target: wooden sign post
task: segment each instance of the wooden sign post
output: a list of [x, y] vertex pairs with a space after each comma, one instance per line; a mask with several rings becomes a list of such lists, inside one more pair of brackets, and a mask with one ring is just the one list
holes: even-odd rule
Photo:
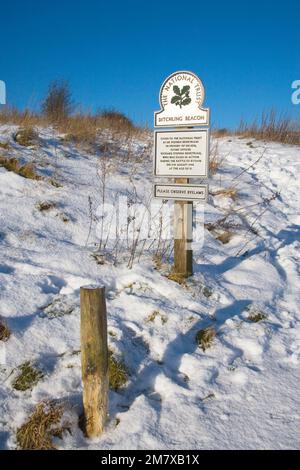
[[204, 97], [204, 88], [200, 79], [194, 74], [190, 72], [176, 72], [165, 80], [160, 91], [160, 102], [161, 110], [154, 113], [154, 125], [158, 128], [162, 127], [177, 128], [173, 130], [156, 130], [154, 136], [154, 147], [155, 151], [154, 166], [154, 177], [175, 177], [175, 184], [154, 184], [154, 196], [166, 199], [174, 199], [174, 273], [186, 278], [193, 274], [193, 254], [192, 250], [193, 226], [193, 200], [198, 200], [206, 201], [208, 192], [208, 185], [190, 185], [190, 178], [208, 178], [209, 130], [203, 126], [209, 126], [209, 109], [202, 108]]
[[[193, 254], [191, 245], [192, 241], [193, 208], [193, 201], [182, 201], [176, 200], [174, 207], [174, 272], [183, 277], [188, 277], [193, 275]], [[188, 184], [190, 179], [182, 178], [176, 178], [175, 183], [181, 184], [183, 183]]]

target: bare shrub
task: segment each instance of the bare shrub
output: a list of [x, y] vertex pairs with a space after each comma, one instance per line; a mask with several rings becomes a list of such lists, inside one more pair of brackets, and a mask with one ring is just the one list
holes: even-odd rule
[[229, 129], [225, 128], [222, 128], [218, 129], [214, 129], [212, 132], [213, 136], [217, 138], [219, 138], [231, 135], [232, 133]]
[[105, 110], [100, 113], [98, 117], [101, 123], [104, 128], [112, 129], [121, 132], [125, 132], [132, 131], [135, 127], [132, 121], [124, 114], [118, 111], [113, 109], [109, 110]]
[[53, 81], [49, 86], [47, 95], [42, 104], [42, 112], [50, 123], [57, 123], [63, 121], [67, 119], [71, 113], [74, 107], [71, 90], [68, 81]]

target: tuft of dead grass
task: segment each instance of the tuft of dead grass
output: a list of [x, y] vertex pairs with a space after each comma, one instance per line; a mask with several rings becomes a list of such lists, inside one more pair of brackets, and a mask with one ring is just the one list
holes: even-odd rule
[[237, 196], [237, 188], [231, 187], [227, 188], [224, 188], [211, 193], [212, 196], [222, 196], [231, 198], [232, 200], [236, 200]]
[[231, 212], [228, 212], [225, 216], [219, 219], [212, 223], [205, 223], [204, 226], [215, 238], [224, 244], [228, 243], [235, 234], [237, 230], [242, 228], [241, 224], [236, 223], [232, 220], [230, 220]]
[[185, 286], [186, 284], [186, 279], [187, 279], [185, 275], [173, 272], [172, 270], [171, 272], [166, 275], [166, 276], [168, 279], [178, 283], [179, 284]]
[[268, 318], [268, 315], [263, 311], [259, 308], [254, 305], [251, 305], [247, 307], [246, 310], [248, 313], [247, 320], [252, 322], [255, 323], [265, 320]]
[[18, 367], [18, 373], [11, 386], [16, 390], [21, 391], [31, 390], [39, 381], [39, 380], [43, 378], [44, 374], [38, 369], [29, 361], [26, 361]]
[[109, 350], [109, 384], [111, 388], [115, 391], [117, 391], [125, 385], [128, 380], [128, 373], [127, 369], [125, 365], [122, 361], [116, 359], [112, 350]]
[[11, 335], [11, 332], [5, 320], [0, 317], [0, 341], [7, 342]]
[[207, 327], [209, 328], [202, 329], [197, 332], [196, 337], [196, 341], [199, 347], [201, 347], [203, 351], [204, 352], [211, 346], [216, 335], [216, 330], [212, 327]]
[[45, 201], [38, 203], [36, 207], [40, 212], [43, 212], [48, 211], [55, 208], [56, 206], [56, 204], [51, 202]]
[[37, 405], [29, 418], [22, 426], [17, 429], [16, 438], [18, 448], [24, 450], [55, 450], [55, 447], [52, 441], [54, 437], [62, 439], [64, 432], [70, 432], [70, 426], [66, 423], [62, 424], [62, 420], [64, 409], [63, 405], [59, 405], [52, 402], [42, 402]]
[[215, 142], [211, 147], [211, 149], [209, 159], [209, 172], [211, 176], [215, 175], [219, 169], [222, 165], [226, 157], [221, 157], [219, 154], [218, 146], [218, 142]]
[[154, 310], [154, 311], [150, 313], [146, 319], [146, 322], [149, 323], [151, 322], [152, 323], [154, 322], [156, 318], [160, 318], [162, 324], [165, 324], [167, 321], [168, 320], [166, 316], [162, 314], [159, 310]]
[[38, 134], [32, 126], [27, 126], [25, 127], [20, 129], [15, 133], [13, 137], [15, 142], [22, 146], [31, 146], [36, 143], [37, 143], [38, 139]]

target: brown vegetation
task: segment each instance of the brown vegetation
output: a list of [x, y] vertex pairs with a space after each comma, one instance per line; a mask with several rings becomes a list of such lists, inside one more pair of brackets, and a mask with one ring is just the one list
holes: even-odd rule
[[6, 322], [0, 317], [0, 341], [7, 342], [11, 335], [11, 332]]
[[16, 432], [16, 437], [18, 448], [24, 450], [55, 450], [52, 440], [55, 437], [62, 439], [64, 431], [70, 431], [69, 424], [61, 424], [64, 409], [62, 405], [58, 405], [51, 402], [42, 402], [36, 406], [32, 414], [29, 418]]
[[37, 174], [34, 166], [31, 162], [24, 165], [20, 164], [18, 160], [15, 158], [8, 158], [0, 156], [0, 167], [2, 166], [3, 167], [9, 171], [11, 171], [25, 178], [29, 179], [38, 180], [42, 179], [42, 177]]
[[[253, 138], [259, 140], [263, 140], [279, 142], [286, 144], [299, 145], [300, 143], [300, 122], [295, 122], [290, 118], [283, 114], [277, 114], [275, 110], [271, 110], [263, 113], [260, 119], [256, 119], [251, 123], [247, 123], [242, 119], [238, 128], [234, 130], [230, 130], [225, 128], [213, 130], [212, 134], [215, 138], [219, 138], [237, 135], [243, 138]], [[247, 145], [252, 149], [252, 142], [248, 142]]]
[[44, 374], [32, 364], [28, 361], [26, 361], [17, 368], [18, 373], [14, 380], [12, 385], [15, 390], [22, 391], [31, 390], [39, 381], [39, 380], [43, 378]]
[[198, 331], [196, 335], [196, 341], [198, 345], [203, 351], [204, 352], [211, 346], [216, 335], [216, 331], [213, 327], [209, 327]]
[[272, 110], [268, 112], [263, 113], [260, 120], [254, 120], [254, 123], [248, 124], [242, 120], [239, 127], [235, 133], [243, 137], [279, 142], [287, 144], [300, 144], [300, 129], [299, 124], [293, 122], [289, 117], [282, 115], [277, 116], [276, 111]]
[[20, 111], [15, 108], [6, 106], [0, 111], [0, 124], [14, 124], [22, 127], [15, 135], [15, 141], [22, 145], [31, 145], [36, 140], [37, 136], [33, 126], [40, 126], [44, 127], [48, 125], [54, 126], [60, 132], [65, 134], [64, 140], [74, 142], [78, 144], [96, 144], [98, 136], [104, 131], [109, 130], [112, 135], [120, 134], [126, 137], [131, 137], [144, 131], [145, 129], [137, 128], [127, 116], [120, 112], [112, 109], [93, 114], [85, 112], [74, 112], [74, 105], [70, 88], [68, 82], [62, 81], [54, 81], [49, 86], [47, 94], [41, 105], [42, 113], [35, 113], [27, 109]]
[[18, 130], [14, 135], [14, 139], [17, 144], [24, 146], [30, 146], [38, 142], [38, 134], [32, 126], [28, 125]]

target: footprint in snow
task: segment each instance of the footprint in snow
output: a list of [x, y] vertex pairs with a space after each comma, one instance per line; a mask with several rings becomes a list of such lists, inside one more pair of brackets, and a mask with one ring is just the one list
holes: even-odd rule
[[51, 303], [44, 308], [43, 309], [41, 316], [46, 317], [51, 319], [61, 317], [66, 315], [70, 315], [76, 308], [80, 309], [74, 303], [74, 299], [66, 295], [56, 295], [53, 299]]

